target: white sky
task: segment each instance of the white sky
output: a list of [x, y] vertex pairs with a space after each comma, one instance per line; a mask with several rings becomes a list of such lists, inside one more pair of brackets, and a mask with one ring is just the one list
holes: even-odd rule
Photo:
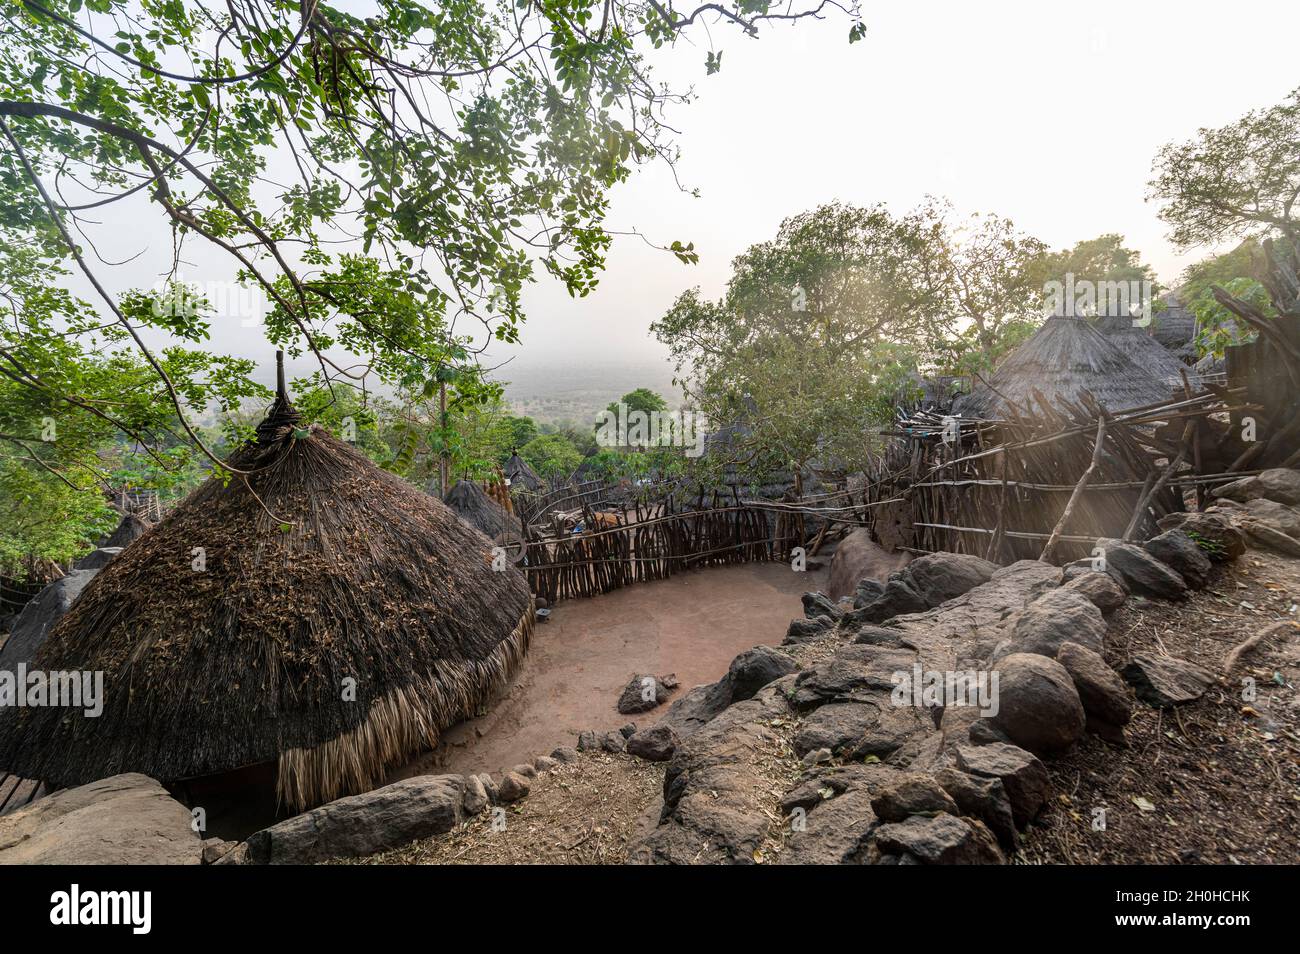
[[[953, 2], [866, 4], [867, 38], [850, 47], [846, 19], [765, 28], [757, 41], [720, 26], [711, 29], [724, 58], [720, 74], [704, 76], [705, 47], [683, 45], [649, 55], [657, 77], [677, 87], [694, 83], [699, 100], [670, 114], [684, 154], [677, 173], [701, 198], [680, 193], [665, 167], [642, 169], [614, 192], [611, 229], [638, 229], [659, 244], [694, 241], [702, 262], [690, 268], [634, 237], [616, 239], [600, 288], [585, 300], [571, 300], [560, 285], [545, 277], [526, 293], [527, 321], [515, 367], [570, 361], [652, 362], [665, 353], [647, 331], [681, 291], [696, 284], [712, 297], [722, 291], [733, 255], [773, 235], [782, 218], [832, 200], [863, 204], [882, 201], [901, 214], [929, 193], [949, 197], [959, 213], [995, 211], [1056, 248], [1111, 231], [1123, 234], [1167, 283], [1205, 251], [1178, 255], [1145, 197], [1153, 157], [1163, 144], [1236, 119], [1248, 109], [1279, 103], [1300, 81], [1296, 60], [1300, 4], [1241, 0], [1228, 6], [1203, 2]], [[124, 270], [115, 287], [152, 284], [169, 259], [170, 245], [152, 225], [122, 222], [101, 252], [110, 260], [148, 251]], [[254, 330], [229, 320], [214, 329], [214, 346], [269, 363], [270, 349]], [[203, 281], [202, 267], [216, 260], [203, 253], [184, 277]]]

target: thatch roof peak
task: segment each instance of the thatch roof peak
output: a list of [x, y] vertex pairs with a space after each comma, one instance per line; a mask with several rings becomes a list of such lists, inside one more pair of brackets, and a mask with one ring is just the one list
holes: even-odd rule
[[273, 761], [278, 767], [277, 790], [284, 804], [300, 808], [372, 787], [394, 766], [436, 742], [440, 730], [469, 715], [506, 681], [526, 650], [534, 605], [525, 579], [513, 566], [493, 572], [490, 540], [458, 519], [442, 502], [413, 488], [320, 428], [281, 427], [277, 436], [244, 446], [230, 462], [248, 475], [208, 480], [97, 575], [38, 651], [32, 668], [104, 672], [104, 708], [99, 718], [69, 717], [68, 709], [29, 708], [0, 711], [0, 767], [56, 785], [72, 785], [133, 770], [169, 782]]
[[1168, 399], [1170, 391], [1158, 380], [1127, 357], [1084, 319], [1053, 315], [1033, 335], [1003, 359], [987, 381], [976, 381], [970, 394], [962, 396], [954, 405], [954, 412], [971, 417], [997, 417], [1005, 414], [1009, 405], [1020, 411], [1037, 408], [1036, 393], [1053, 402], [1063, 401], [1078, 402], [1086, 392], [1112, 413]]

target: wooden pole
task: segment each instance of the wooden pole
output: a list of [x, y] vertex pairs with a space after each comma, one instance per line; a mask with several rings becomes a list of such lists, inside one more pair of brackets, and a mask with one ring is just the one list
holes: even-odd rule
[[1083, 491], [1097, 467], [1104, 442], [1106, 430], [1106, 418], [1103, 414], [1099, 419], [1091, 461], [1080, 477], [1072, 493], [1039, 558], [1043, 562], [1049, 562], [1053, 551]]

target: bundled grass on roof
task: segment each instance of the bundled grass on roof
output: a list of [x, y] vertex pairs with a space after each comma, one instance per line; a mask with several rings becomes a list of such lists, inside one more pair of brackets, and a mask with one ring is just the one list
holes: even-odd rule
[[967, 417], [996, 418], [1004, 415], [1008, 404], [1022, 412], [1036, 408], [1036, 391], [1052, 404], [1079, 403], [1084, 394], [1091, 394], [1099, 404], [1112, 413], [1167, 400], [1170, 390], [1149, 372], [1131, 360], [1086, 321], [1078, 318], [1055, 316], [1048, 319], [1031, 337], [1005, 357], [991, 376], [973, 384], [971, 393], [960, 398], [954, 405], [955, 412]]
[[463, 479], [458, 481], [445, 496], [444, 502], [464, 520], [494, 540], [504, 535], [521, 534], [520, 520], [492, 498], [475, 482]]
[[506, 682], [526, 651], [533, 622], [532, 598], [523, 576], [513, 567], [494, 573], [489, 564], [491, 542], [436, 499], [413, 489], [319, 427], [300, 428], [285, 401], [259, 429], [259, 440], [237, 452], [231, 463], [252, 476], [209, 480], [99, 573], [37, 652], [33, 669], [104, 671], [104, 709], [98, 719], [60, 708], [9, 709], [0, 714], [0, 765], [18, 774], [66, 787], [122, 772], [139, 772], [170, 782], [273, 761], [278, 767], [277, 794], [293, 810], [371, 788], [393, 767], [436, 742], [440, 731], [472, 713]]
[[1188, 383], [1194, 390], [1199, 388], [1200, 380], [1196, 372], [1181, 361], [1176, 354], [1162, 346], [1146, 329], [1134, 326], [1131, 316], [1098, 318], [1095, 328], [1111, 343], [1127, 357], [1167, 387], [1166, 397], [1184, 393], [1184, 372]]

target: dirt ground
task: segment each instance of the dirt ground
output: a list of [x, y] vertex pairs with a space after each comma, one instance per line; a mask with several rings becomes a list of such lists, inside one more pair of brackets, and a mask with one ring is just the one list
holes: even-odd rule
[[[1139, 703], [1127, 731], [1128, 749], [1116, 749], [1091, 734], [1070, 754], [1048, 764], [1059, 795], [1057, 803], [1026, 835], [1018, 860], [1022, 863], [1064, 863], [1243, 864], [1300, 863], [1300, 632], [1293, 629], [1275, 636], [1243, 657], [1230, 676], [1195, 703], [1165, 713]], [[1299, 618], [1300, 562], [1253, 549], [1236, 562], [1217, 570], [1208, 588], [1182, 604], [1131, 600], [1113, 617], [1107, 642], [1107, 661], [1122, 667], [1135, 653], [1165, 653], [1192, 661], [1218, 674], [1233, 647], [1274, 622]], [[1254, 679], [1255, 700], [1243, 700], [1245, 678]], [[1095, 809], [1104, 809], [1105, 830], [1094, 830]]]
[[[618, 714], [614, 704], [630, 678], [637, 674], [676, 674], [680, 684], [674, 698], [695, 685], [717, 681], [736, 655], [758, 644], [780, 645], [791, 619], [802, 615], [801, 594], [824, 586], [826, 567], [796, 574], [784, 563], [766, 563], [707, 569], [608, 593], [591, 599], [562, 602], [555, 607], [550, 622], [538, 626], [528, 656], [505, 695], [486, 714], [447, 730], [438, 749], [403, 768], [392, 779], [433, 772], [494, 773], [550, 752], [559, 745], [573, 745], [580, 730], [613, 730], [639, 717]], [[818, 558], [828, 565], [829, 553]]]

